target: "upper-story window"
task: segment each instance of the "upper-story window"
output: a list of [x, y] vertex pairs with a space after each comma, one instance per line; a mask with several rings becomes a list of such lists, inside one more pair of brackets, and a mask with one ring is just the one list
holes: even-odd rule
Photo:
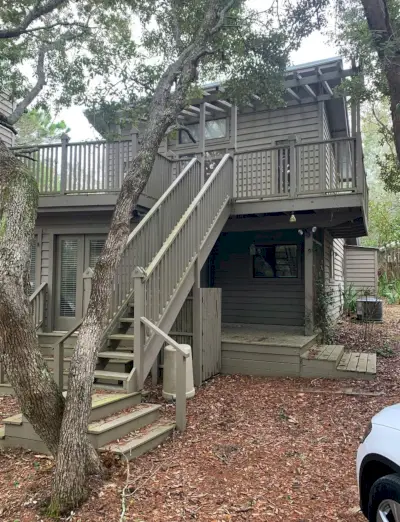
[[[205, 139], [208, 140], [221, 138], [225, 138], [227, 135], [227, 118], [220, 118], [222, 119], [210, 120], [206, 121], [205, 126]], [[199, 123], [194, 123], [185, 125], [190, 131], [197, 143], [199, 140]], [[179, 130], [179, 144], [192, 144], [193, 142], [189, 136], [188, 133], [183, 130]]]

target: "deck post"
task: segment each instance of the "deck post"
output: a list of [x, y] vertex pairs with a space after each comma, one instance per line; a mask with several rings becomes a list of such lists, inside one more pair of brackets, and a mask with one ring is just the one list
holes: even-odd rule
[[204, 102], [200, 104], [199, 134], [199, 144], [201, 159], [200, 158], [201, 168], [201, 185], [205, 185], [204, 184], [206, 180], [205, 171], [205, 135], [206, 113], [206, 107]]
[[92, 281], [93, 276], [94, 272], [92, 268], [88, 267], [85, 271], [83, 275], [83, 315], [87, 314], [86, 313], [90, 298], [91, 293]]
[[145, 270], [140, 267], [136, 267], [133, 273], [134, 283], [134, 360], [137, 376], [137, 384], [138, 390], [142, 390], [144, 382], [144, 355], [145, 333], [145, 328], [140, 318], [145, 315], [145, 296], [143, 279], [145, 275]]
[[138, 148], [138, 129], [134, 128], [133, 128], [131, 132], [132, 152], [132, 159], [131, 157], [132, 161], [137, 154]]
[[195, 269], [195, 281], [193, 287], [193, 304], [192, 308], [193, 320], [193, 363], [194, 385], [198, 387], [202, 384], [202, 369], [203, 365], [202, 350], [202, 290], [200, 286], [200, 270], [198, 262], [196, 260]]
[[313, 234], [308, 230], [304, 236], [304, 267], [305, 313], [305, 335], [312, 335], [314, 331], [314, 293], [313, 270]]
[[61, 137], [61, 154], [60, 185], [60, 193], [65, 194], [67, 187], [67, 181], [68, 159], [68, 143], [70, 139], [68, 135], [65, 132]]
[[297, 167], [296, 146], [295, 148], [296, 143], [296, 139], [292, 136], [290, 139], [290, 161], [289, 165], [290, 171], [290, 179], [289, 194], [291, 198], [296, 197], [297, 193]]
[[64, 359], [64, 341], [62, 341], [56, 345], [54, 349], [54, 380], [62, 392], [63, 390], [63, 381]]

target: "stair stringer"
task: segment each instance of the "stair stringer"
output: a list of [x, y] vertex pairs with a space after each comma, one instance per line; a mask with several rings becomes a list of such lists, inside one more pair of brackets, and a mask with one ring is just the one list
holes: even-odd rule
[[[168, 335], [181, 309], [195, 282], [195, 273], [196, 261], [198, 261], [200, 269], [203, 266], [230, 216], [230, 200], [227, 200], [222, 207], [213, 224], [206, 236], [200, 248], [200, 252], [194, 257], [174, 294], [157, 325], [162, 330]], [[160, 336], [156, 335], [152, 335], [146, 344], [145, 348], [144, 363], [144, 379], [147, 377], [160, 350], [164, 342]], [[132, 370], [132, 379], [134, 376], [134, 370]]]

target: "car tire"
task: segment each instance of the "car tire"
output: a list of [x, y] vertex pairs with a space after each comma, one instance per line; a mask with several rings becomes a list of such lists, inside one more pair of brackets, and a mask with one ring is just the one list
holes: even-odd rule
[[369, 522], [400, 522], [400, 474], [391, 474], [383, 477], [377, 480], [373, 485], [370, 491], [368, 510], [368, 518]]

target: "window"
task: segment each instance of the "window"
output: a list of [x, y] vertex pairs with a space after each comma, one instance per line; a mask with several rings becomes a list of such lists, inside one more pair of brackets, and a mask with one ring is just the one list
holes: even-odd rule
[[[206, 121], [205, 126], [205, 138], [206, 140], [222, 138], [226, 137], [227, 133], [227, 118], [221, 118], [223, 119], [211, 120]], [[192, 144], [193, 142], [186, 131], [180, 129], [179, 134], [179, 144]], [[199, 140], [199, 123], [185, 125], [190, 131], [197, 143]]]
[[274, 246], [256, 246], [254, 255], [253, 256], [253, 278], [297, 278], [299, 270], [298, 255], [298, 250], [297, 245], [276, 245]]

